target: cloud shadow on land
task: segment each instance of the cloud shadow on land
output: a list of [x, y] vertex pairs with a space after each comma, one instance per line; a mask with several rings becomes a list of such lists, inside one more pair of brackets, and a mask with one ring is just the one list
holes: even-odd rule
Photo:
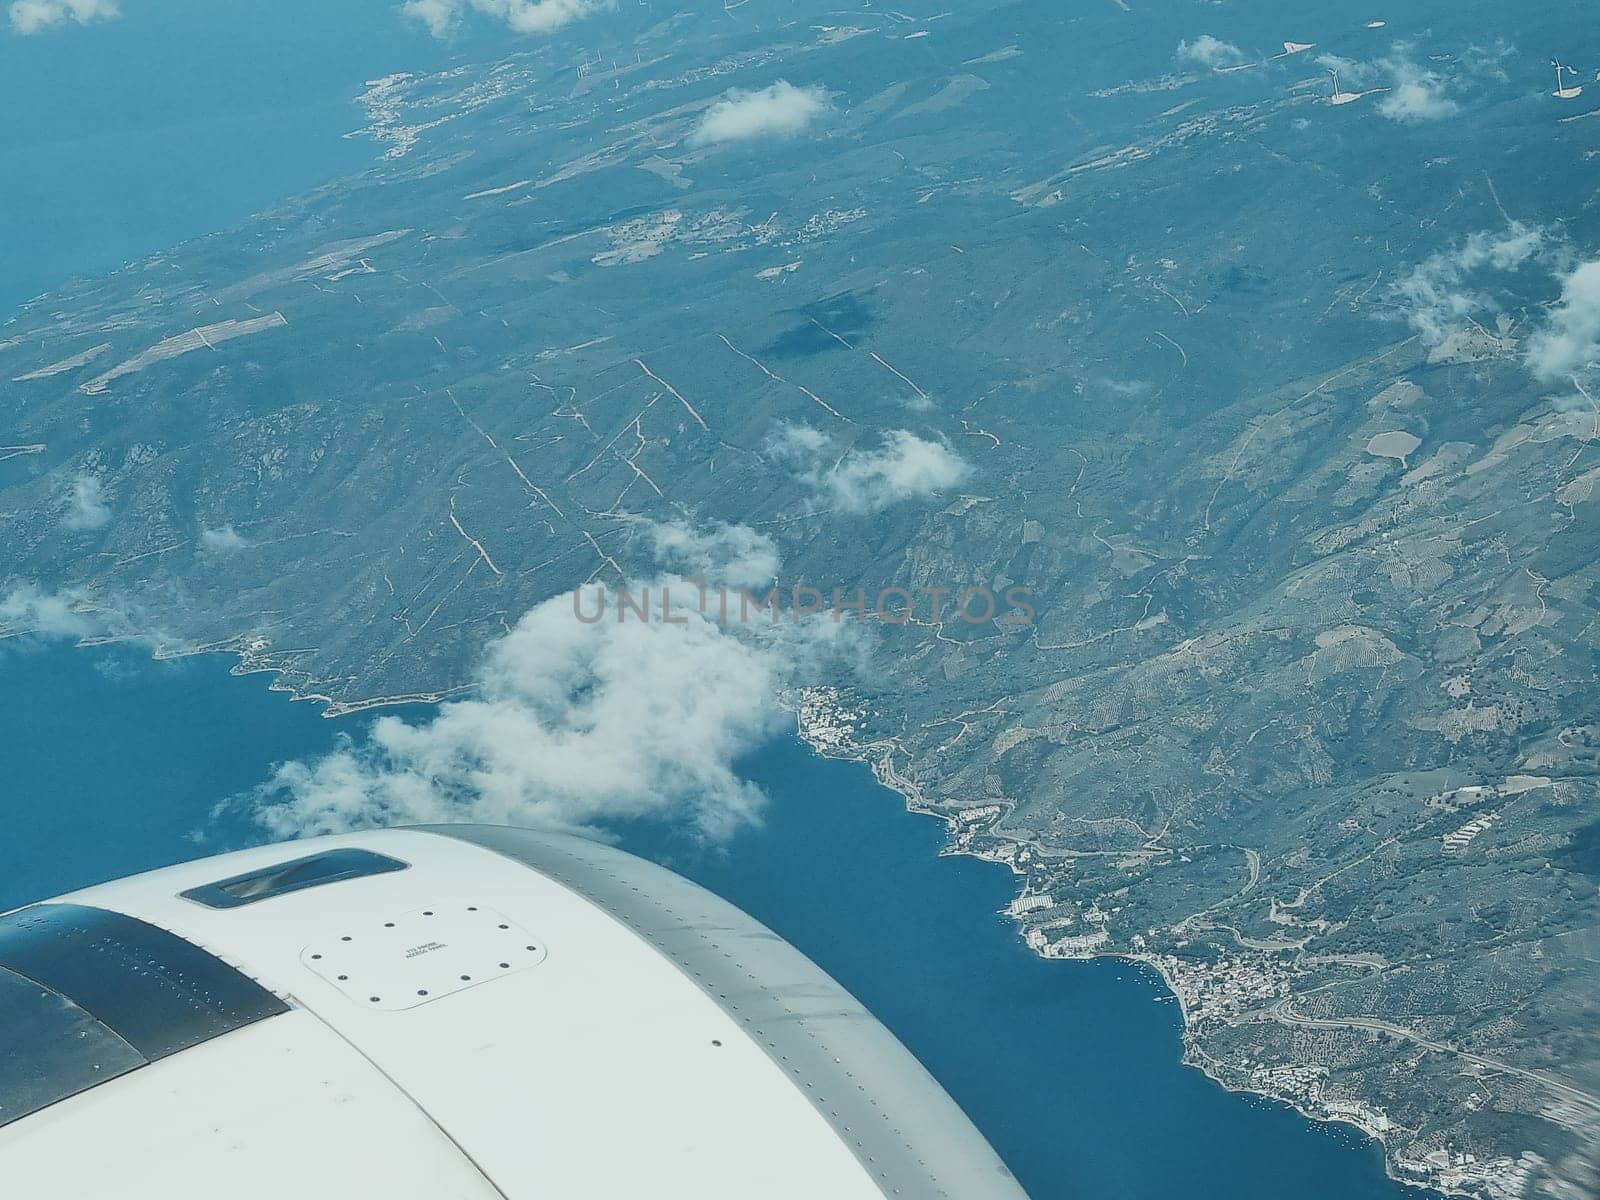
[[830, 351], [843, 351], [857, 346], [880, 321], [866, 293], [845, 292], [793, 310], [796, 320], [793, 326], [764, 345], [761, 352], [764, 356], [779, 358], [806, 357]]

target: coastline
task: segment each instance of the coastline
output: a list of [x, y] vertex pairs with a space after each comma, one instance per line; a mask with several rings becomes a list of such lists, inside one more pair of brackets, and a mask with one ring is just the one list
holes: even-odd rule
[[[317, 690], [318, 682], [286, 661], [286, 652], [269, 653], [267, 640], [258, 636], [243, 636], [216, 642], [179, 646], [162, 645], [141, 634], [115, 634], [72, 638], [74, 646], [86, 648], [115, 645], [143, 647], [155, 662], [170, 661], [213, 654], [232, 655], [236, 660], [229, 673], [239, 677], [256, 674], [268, 674], [267, 691], [288, 695], [291, 702], [306, 702], [322, 705], [321, 717], [330, 720], [380, 709], [439, 704], [474, 691], [476, 685], [466, 684], [435, 691], [344, 701]], [[0, 629], [0, 643], [11, 638], [35, 635], [36, 631], [25, 629]]]
[[1103, 932], [1052, 943], [1023, 923], [1034, 899], [1027, 890], [1027, 874], [1011, 854], [971, 844], [979, 831], [1003, 840], [992, 828], [1006, 808], [1001, 804], [988, 804], [953, 813], [929, 801], [915, 782], [897, 771], [893, 756], [905, 753], [896, 738], [859, 740], [863, 714], [842, 701], [837, 688], [803, 688], [794, 705], [797, 737], [820, 757], [866, 764], [878, 784], [900, 796], [908, 812], [942, 820], [948, 835], [942, 854], [965, 856], [1005, 866], [1022, 884], [1014, 900], [1004, 911], [1029, 949], [1041, 958], [1063, 960], [1119, 959], [1154, 969], [1177, 1004], [1183, 1027], [1183, 1065], [1197, 1070], [1226, 1091], [1282, 1103], [1314, 1123], [1347, 1125], [1379, 1145], [1387, 1177], [1401, 1185], [1446, 1196], [1501, 1200], [1495, 1189], [1464, 1187], [1452, 1177], [1453, 1172], [1430, 1169], [1424, 1164], [1402, 1163], [1387, 1136], [1394, 1126], [1378, 1109], [1348, 1103], [1340, 1112], [1312, 1106], [1304, 1097], [1239, 1079], [1199, 1047], [1194, 1036], [1197, 996], [1186, 980], [1177, 957], [1131, 948], [1099, 949], [1111, 941]]
[[[1011, 904], [1000, 911], [1014, 922], [1024, 942], [1040, 959], [1114, 959], [1146, 965], [1157, 973], [1179, 1008], [1183, 1031], [1183, 1065], [1197, 1070], [1226, 1091], [1263, 1098], [1287, 1106], [1312, 1123], [1349, 1125], [1380, 1145], [1386, 1176], [1402, 1185], [1443, 1195], [1486, 1200], [1505, 1200], [1522, 1195], [1484, 1180], [1478, 1187], [1461, 1186], [1454, 1171], [1399, 1159], [1386, 1135], [1393, 1126], [1380, 1110], [1347, 1102], [1336, 1112], [1310, 1105], [1303, 1096], [1259, 1085], [1262, 1081], [1243, 1079], [1201, 1049], [1193, 1032], [1198, 1021], [1196, 993], [1178, 957], [1132, 947], [1101, 949], [1112, 941], [1104, 932], [1050, 942], [1038, 929], [1027, 929], [1024, 919], [1042, 897], [1027, 892], [1027, 872], [1017, 863], [1015, 852], [1025, 844], [1009, 840], [992, 828], [1006, 812], [1005, 804], [985, 804], [953, 812], [929, 800], [915, 782], [899, 772], [893, 758], [905, 752], [896, 738], [860, 740], [863, 715], [843, 701], [837, 688], [816, 686], [784, 699], [794, 713], [796, 737], [820, 757], [866, 764], [878, 785], [900, 796], [908, 813], [940, 819], [948, 834], [940, 854], [968, 857], [1005, 866], [1023, 882]], [[439, 703], [474, 689], [468, 684], [439, 692], [341, 702], [314, 690], [317, 682], [266, 650], [265, 639], [247, 637], [184, 647], [157, 646], [137, 635], [73, 638], [76, 646], [135, 645], [144, 647], [156, 662], [218, 653], [236, 656], [231, 675], [270, 674], [267, 690], [324, 706], [320, 716], [327, 720], [382, 708]], [[999, 850], [972, 844], [981, 833], [1001, 843]]]

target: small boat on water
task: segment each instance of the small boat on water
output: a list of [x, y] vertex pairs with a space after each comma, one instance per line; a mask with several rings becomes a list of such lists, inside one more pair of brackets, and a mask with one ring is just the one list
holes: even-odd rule
[[1552, 58], [1552, 64], [1556, 69], [1556, 88], [1552, 95], [1556, 98], [1566, 100], [1575, 99], [1582, 95], [1583, 89], [1581, 85], [1567, 86], [1566, 81], [1566, 75], [1570, 73], [1575, 76], [1579, 73], [1575, 69], [1567, 67], [1558, 60]]
[[1334, 105], [1344, 105], [1352, 103], [1362, 98], [1365, 93], [1341, 91], [1338, 70], [1330, 68], [1330, 74], [1332, 78], [1332, 92], [1329, 102]]

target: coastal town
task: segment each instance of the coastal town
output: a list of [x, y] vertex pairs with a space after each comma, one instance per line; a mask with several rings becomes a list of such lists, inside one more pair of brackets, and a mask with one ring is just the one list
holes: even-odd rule
[[[1381, 1023], [1307, 1017], [1296, 1010], [1296, 979], [1309, 972], [1293, 953], [1304, 944], [1288, 943], [1263, 951], [1239, 953], [1154, 928], [1123, 934], [1116, 894], [1079, 906], [1044, 889], [1050, 871], [1035, 849], [996, 830], [1008, 807], [994, 802], [952, 808], [934, 804], [895, 767], [895, 742], [861, 740], [872, 714], [865, 702], [835, 687], [807, 688], [794, 698], [800, 736], [818, 753], [868, 762], [881, 783], [898, 791], [913, 811], [943, 818], [948, 828], [948, 852], [968, 854], [1008, 866], [1019, 878], [1019, 891], [1004, 912], [1016, 922], [1025, 944], [1042, 958], [1072, 961], [1114, 956], [1143, 964], [1159, 973], [1178, 1004], [1184, 1023], [1185, 1061], [1228, 1088], [1278, 1100], [1315, 1120], [1348, 1124], [1388, 1146], [1395, 1176], [1450, 1194], [1501, 1200], [1528, 1200], [1530, 1184], [1547, 1164], [1539, 1154], [1482, 1155], [1467, 1147], [1423, 1142], [1397, 1146], [1393, 1142], [1407, 1134], [1384, 1110], [1363, 1097], [1338, 1073], [1353, 1049], [1407, 1033]], [[1290, 1053], [1213, 1052], [1216, 1031], [1282, 1026], [1320, 1035], [1271, 1044]], [[1549, 779], [1521, 775], [1500, 785], [1455, 789], [1429, 799], [1428, 806], [1446, 812], [1550, 784]], [[1442, 853], [1460, 856], [1498, 817], [1493, 811], [1478, 815], [1441, 839]], [[1579, 1129], [1595, 1119], [1596, 1109], [1579, 1102], [1564, 1118]], [[1559, 1105], [1545, 1102], [1546, 1113], [1559, 1112]], [[1588, 1200], [1576, 1192], [1563, 1200]]]

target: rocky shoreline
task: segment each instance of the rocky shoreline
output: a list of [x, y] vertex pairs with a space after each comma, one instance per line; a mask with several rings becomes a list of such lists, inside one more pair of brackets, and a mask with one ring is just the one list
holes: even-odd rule
[[[992, 831], [1005, 806], [985, 804], [953, 812], [929, 800], [915, 782], [896, 769], [894, 755], [903, 750], [894, 738], [862, 740], [868, 714], [848, 702], [836, 687], [812, 687], [794, 697], [797, 736], [815, 752], [825, 757], [865, 763], [880, 785], [902, 796], [908, 811], [944, 821], [951, 837], [943, 853], [966, 855], [1005, 866], [1022, 881], [1022, 889], [1006, 910], [1031, 950], [1043, 958], [1068, 959], [1117, 958], [1146, 965], [1158, 973], [1177, 1002], [1184, 1025], [1184, 1064], [1200, 1071], [1224, 1089], [1284, 1103], [1311, 1121], [1351, 1125], [1383, 1146], [1386, 1173], [1397, 1182], [1446, 1195], [1498, 1200], [1515, 1200], [1523, 1195], [1533, 1162], [1501, 1160], [1491, 1163], [1432, 1163], [1402, 1157], [1391, 1143], [1394, 1125], [1385, 1113], [1369, 1105], [1342, 1099], [1322, 1100], [1314, 1068], [1266, 1068], [1247, 1077], [1204, 1052], [1194, 1033], [1197, 1023], [1208, 1016], [1206, 979], [1216, 971], [1146, 947], [1117, 947], [1105, 929], [1051, 940], [1042, 927], [1026, 925], [1027, 914], [1055, 906], [1052, 897], [1028, 892], [1028, 870], [1018, 862], [1019, 846]], [[1288, 995], [1284, 981], [1263, 980], [1256, 991], [1257, 1000]], [[991, 847], [979, 843], [985, 834], [999, 843]]]

